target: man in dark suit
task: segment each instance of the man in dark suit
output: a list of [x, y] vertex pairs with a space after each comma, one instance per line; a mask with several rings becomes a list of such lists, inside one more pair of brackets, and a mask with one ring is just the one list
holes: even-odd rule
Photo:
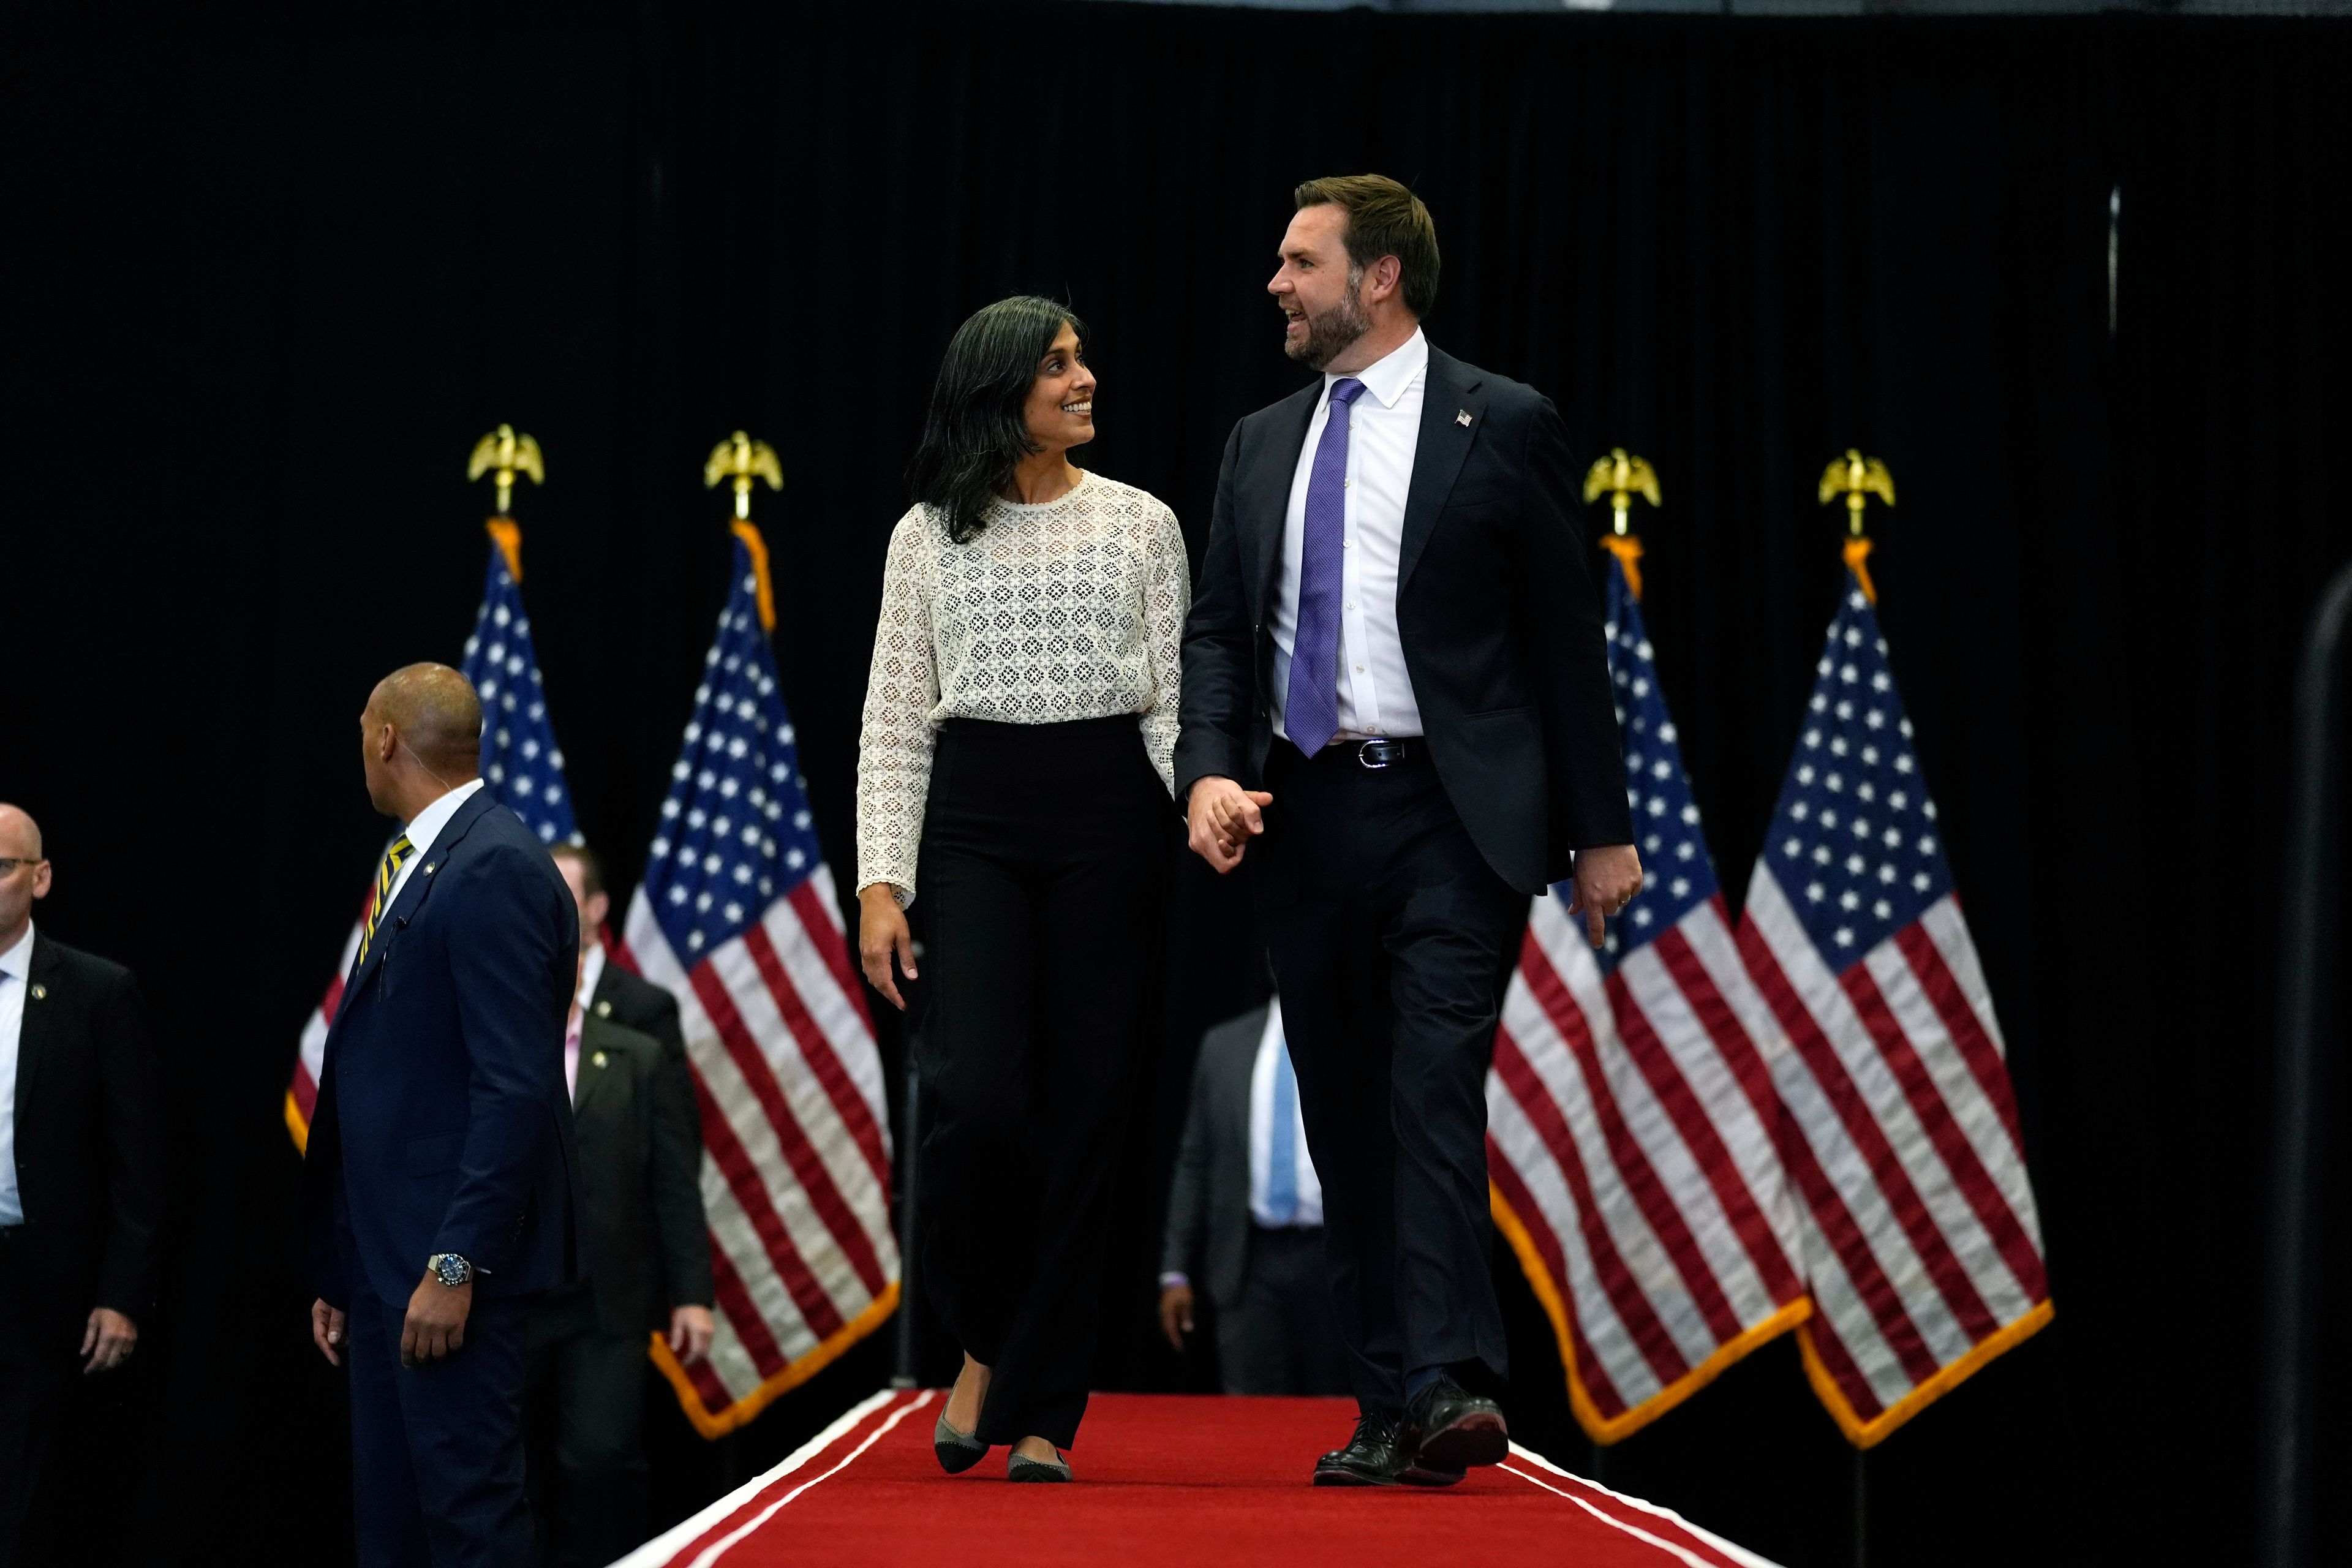
[[1322, 1262], [1322, 1194], [1305, 1142], [1293, 1069], [1277, 1003], [1252, 1010], [1210, 1029], [1202, 1039], [1171, 1188], [1163, 1245], [1160, 1313], [1163, 1333], [1180, 1352], [1193, 1324], [1192, 1271], [1199, 1268], [1215, 1313], [1222, 1385], [1231, 1394], [1328, 1395], [1349, 1393], [1346, 1362], [1332, 1317]]
[[527, 1565], [536, 1561], [520, 1448], [528, 1309], [532, 1299], [576, 1278], [572, 1131], [562, 1056], [577, 965], [576, 912], [543, 845], [483, 790], [477, 773], [482, 713], [471, 685], [446, 666], [415, 664], [387, 677], [373, 692], [361, 720], [364, 776], [376, 808], [405, 824], [383, 858], [358, 952], [330, 1029], [304, 1171], [304, 1233], [320, 1298], [312, 1309], [314, 1342], [331, 1363], [350, 1359], [357, 1555], [362, 1565]]
[[698, 1113], [675, 1001], [667, 992], [609, 962], [601, 936], [610, 909], [600, 861], [585, 846], [558, 845], [551, 852], [575, 902], [585, 948], [564, 1057], [583, 1193], [579, 1226], [583, 1280], [537, 1305], [530, 1327], [532, 1491], [553, 1563], [596, 1568], [623, 1555], [646, 1537], [646, 1469], [641, 1426], [648, 1365], [648, 1331], [662, 1331], [679, 1363], [689, 1366], [706, 1355], [714, 1331], [709, 1239], [699, 1188], [701, 1150]]
[[34, 929], [30, 909], [49, 891], [52, 874], [35, 820], [16, 806], [0, 804], [0, 1566], [16, 1563], [44, 1460], [77, 1364], [85, 1374], [110, 1372], [131, 1356], [153, 1295], [161, 1184], [155, 1068], [133, 979], [121, 966], [57, 942]]
[[1294, 1051], [1308, 1138], [1323, 1181], [1330, 1283], [1361, 1416], [1352, 1441], [1318, 1464], [1317, 1484], [1445, 1483], [1507, 1451], [1502, 1412], [1460, 1381], [1503, 1371], [1504, 1331], [1489, 1277], [1484, 1086], [1502, 988], [1532, 895], [1569, 877], [1593, 934], [1640, 887], [1606, 668], [1600, 609], [1572, 511], [1574, 477], [1560, 419], [1540, 394], [1439, 353], [1418, 325], [1436, 297], [1438, 250], [1428, 210], [1396, 181], [1363, 174], [1302, 184], [1270, 291], [1286, 316], [1286, 352], [1322, 374], [1313, 385], [1239, 422], [1227, 445], [1182, 656], [1183, 720], [1174, 766], [1194, 849], [1222, 872], [1250, 858]]

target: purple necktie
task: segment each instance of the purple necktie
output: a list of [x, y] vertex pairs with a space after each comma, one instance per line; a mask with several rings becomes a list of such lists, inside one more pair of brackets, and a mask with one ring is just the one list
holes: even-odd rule
[[1305, 504], [1297, 610], [1284, 719], [1287, 739], [1309, 757], [1329, 742], [1338, 731], [1337, 693], [1345, 528], [1345, 491], [1352, 403], [1366, 389], [1360, 381], [1347, 377], [1332, 384], [1326, 426], [1312, 463]]

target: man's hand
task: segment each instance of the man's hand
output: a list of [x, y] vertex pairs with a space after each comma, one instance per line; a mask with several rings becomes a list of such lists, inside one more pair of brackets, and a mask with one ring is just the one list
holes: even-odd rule
[[1223, 875], [1240, 864], [1251, 837], [1264, 834], [1262, 812], [1274, 799], [1269, 792], [1244, 790], [1232, 779], [1212, 775], [1196, 780], [1190, 790], [1187, 807], [1190, 848]]
[[110, 1309], [98, 1306], [89, 1313], [79, 1353], [85, 1358], [84, 1374], [105, 1373], [119, 1366], [131, 1355], [139, 1334], [131, 1319]]
[[706, 1306], [689, 1304], [673, 1307], [667, 1343], [683, 1365], [694, 1365], [706, 1356], [715, 1336], [715, 1324], [712, 1312]]
[[1576, 853], [1573, 865], [1573, 894], [1567, 912], [1572, 917], [1580, 912], [1585, 916], [1590, 942], [1596, 950], [1604, 944], [1606, 918], [1618, 914], [1642, 889], [1644, 879], [1637, 851], [1632, 844], [1589, 847]]
[[1189, 1283], [1171, 1283], [1161, 1289], [1159, 1305], [1159, 1316], [1163, 1333], [1172, 1349], [1181, 1353], [1185, 1348], [1184, 1336], [1193, 1331], [1193, 1293]]
[[314, 1343], [330, 1363], [340, 1367], [341, 1360], [337, 1347], [342, 1343], [346, 1331], [346, 1314], [320, 1299], [314, 1300], [310, 1314]]
[[862, 889], [859, 894], [860, 914], [858, 942], [861, 966], [869, 984], [902, 1012], [906, 1007], [892, 973], [893, 954], [907, 980], [918, 978], [911, 932], [890, 883], [876, 883]]
[[434, 1272], [427, 1270], [413, 1294], [404, 1319], [400, 1349], [402, 1365], [411, 1367], [443, 1359], [463, 1346], [465, 1324], [470, 1311], [473, 1282], [455, 1287], [444, 1285]]

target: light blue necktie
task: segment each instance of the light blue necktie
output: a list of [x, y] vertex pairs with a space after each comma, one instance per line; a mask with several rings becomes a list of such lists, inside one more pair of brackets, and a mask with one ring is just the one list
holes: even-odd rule
[[1296, 1150], [1297, 1089], [1294, 1070], [1286, 1040], [1276, 1038], [1265, 1187], [1265, 1210], [1272, 1224], [1287, 1225], [1296, 1220], [1298, 1205]]

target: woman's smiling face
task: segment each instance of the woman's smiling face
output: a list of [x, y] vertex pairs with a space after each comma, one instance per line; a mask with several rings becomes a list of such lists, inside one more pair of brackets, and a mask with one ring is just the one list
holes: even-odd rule
[[1092, 440], [1095, 433], [1091, 405], [1097, 379], [1085, 362], [1083, 347], [1075, 330], [1066, 322], [1040, 363], [1024, 408], [1025, 422], [1032, 442], [1041, 450], [1062, 450]]

